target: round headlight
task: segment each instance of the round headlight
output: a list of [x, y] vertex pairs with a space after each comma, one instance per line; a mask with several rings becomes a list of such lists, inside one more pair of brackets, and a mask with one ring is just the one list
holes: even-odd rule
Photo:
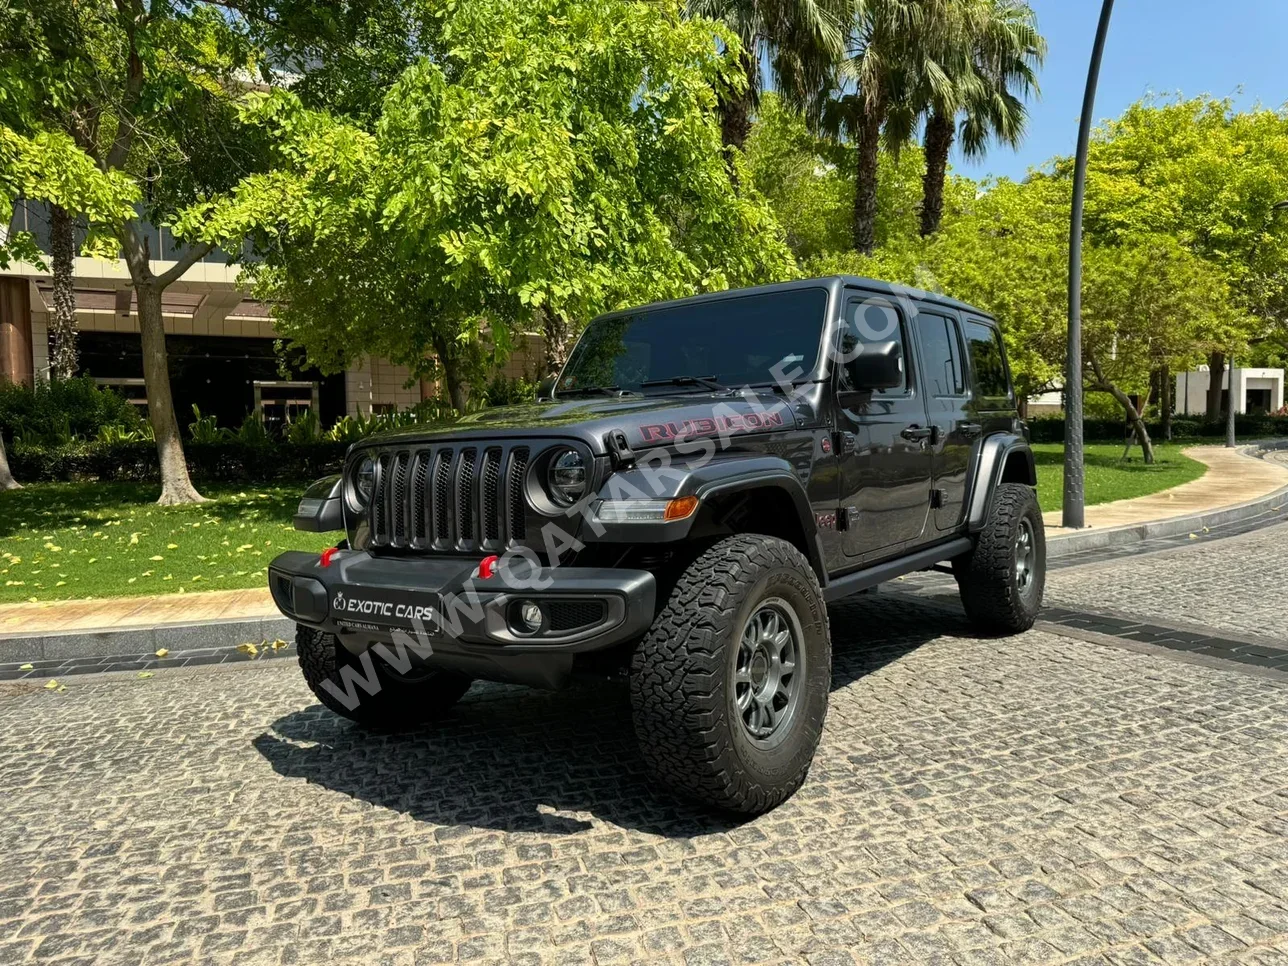
[[551, 498], [556, 504], [566, 507], [577, 503], [586, 493], [588, 477], [586, 463], [581, 453], [572, 449], [565, 449], [550, 462], [548, 474], [548, 488]]
[[364, 508], [370, 503], [374, 491], [375, 481], [375, 461], [369, 456], [364, 456], [355, 466], [352, 472], [350, 490], [358, 510]]

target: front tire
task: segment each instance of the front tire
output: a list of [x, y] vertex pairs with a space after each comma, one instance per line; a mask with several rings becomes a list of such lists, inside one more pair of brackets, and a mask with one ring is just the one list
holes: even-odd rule
[[831, 658], [827, 610], [814, 573], [805, 557], [789, 542], [765, 535], [745, 534], [726, 538], [703, 554], [681, 574], [668, 601], [632, 658], [630, 685], [634, 725], [643, 758], [654, 777], [675, 792], [714, 807], [747, 814], [768, 812], [792, 795], [804, 781], [821, 737], [831, 679]]
[[999, 485], [993, 497], [985, 527], [979, 535], [973, 551], [952, 561], [962, 601], [968, 617], [980, 629], [989, 633], [1014, 634], [1029, 630], [1034, 624], [1042, 606], [1046, 572], [1046, 547], [1043, 520], [1034, 489], [1021, 484], [1005, 483]]
[[381, 730], [403, 730], [443, 716], [466, 693], [472, 682], [469, 677], [445, 671], [427, 671], [413, 680], [400, 678], [369, 652], [359, 659], [340, 645], [334, 636], [297, 624], [297, 657], [307, 685], [320, 702], [330, 710], [363, 726]]

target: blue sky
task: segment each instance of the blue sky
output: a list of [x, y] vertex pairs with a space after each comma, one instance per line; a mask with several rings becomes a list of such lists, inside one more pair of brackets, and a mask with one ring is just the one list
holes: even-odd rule
[[[1117, 0], [1096, 104], [1097, 119], [1111, 117], [1148, 92], [1182, 92], [1186, 95], [1237, 96], [1239, 105], [1279, 106], [1288, 100], [1288, 0]], [[1042, 75], [1042, 98], [1033, 106], [1029, 135], [1019, 151], [994, 147], [981, 163], [955, 158], [960, 173], [973, 177], [991, 174], [1022, 178], [1029, 167], [1039, 165], [1051, 157], [1074, 151], [1089, 58], [1101, 0], [1030, 0], [1051, 48]]]

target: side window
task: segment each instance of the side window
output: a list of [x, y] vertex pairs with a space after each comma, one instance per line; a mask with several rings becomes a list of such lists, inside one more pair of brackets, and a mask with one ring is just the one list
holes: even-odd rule
[[979, 322], [969, 321], [966, 325], [966, 336], [973, 374], [973, 382], [976, 395], [983, 401], [991, 400], [1003, 404], [1010, 404], [1012, 400], [1000, 333], [993, 327]]
[[920, 346], [926, 390], [930, 395], [941, 397], [962, 396], [965, 392], [960, 343], [956, 321], [934, 314], [920, 313], [917, 318], [917, 330]]
[[904, 382], [898, 387], [874, 393], [875, 397], [904, 395], [907, 391], [906, 341], [900, 314], [891, 303], [878, 297], [868, 299], [852, 298], [847, 302], [845, 317], [845, 329], [842, 335], [840, 377], [839, 389], [845, 392], [856, 387], [848, 364], [861, 351], [863, 346], [876, 343], [895, 342], [899, 348], [897, 353]]

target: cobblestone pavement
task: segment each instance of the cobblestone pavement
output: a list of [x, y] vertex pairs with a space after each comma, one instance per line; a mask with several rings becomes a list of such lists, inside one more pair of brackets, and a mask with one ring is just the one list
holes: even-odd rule
[[805, 789], [771, 815], [739, 825], [684, 807], [649, 788], [640, 771], [620, 688], [587, 688], [559, 695], [479, 685], [445, 724], [408, 736], [367, 736], [320, 709], [288, 663], [68, 679], [65, 692], [26, 682], [0, 685], [0, 962], [189, 963], [673, 962], [944, 963], [1288, 962], [1288, 683], [1039, 633], [1002, 641], [973, 638], [961, 619], [913, 600], [876, 596], [836, 610], [834, 699], [822, 748]]
[[1097, 611], [1107, 610], [1176, 623], [1192, 622], [1236, 633], [1256, 635], [1288, 643], [1288, 606], [1284, 606], [1288, 585], [1288, 524], [1186, 548], [1139, 556], [1131, 560], [1051, 571], [1047, 584], [1048, 604]]

